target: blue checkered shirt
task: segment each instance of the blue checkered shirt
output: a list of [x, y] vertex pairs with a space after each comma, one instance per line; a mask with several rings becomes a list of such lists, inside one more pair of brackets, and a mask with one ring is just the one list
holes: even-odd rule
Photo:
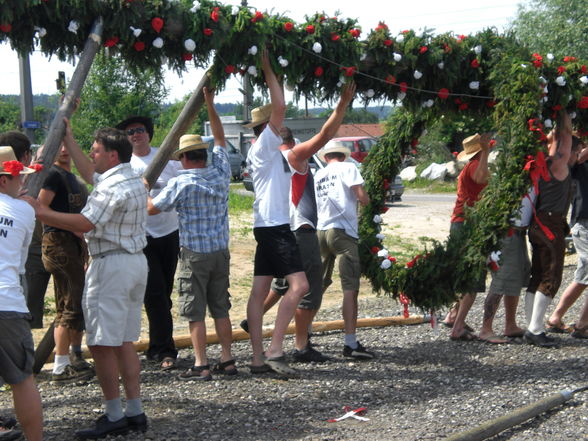
[[178, 212], [180, 240], [180, 245], [194, 252], [201, 253], [210, 253], [228, 248], [229, 231], [228, 216], [228, 198], [231, 175], [230, 165], [226, 148], [215, 146], [212, 153], [211, 165], [204, 168], [189, 169], [180, 171], [178, 176], [169, 180], [166, 186], [153, 200], [153, 205], [161, 211], [169, 211], [175, 208]]

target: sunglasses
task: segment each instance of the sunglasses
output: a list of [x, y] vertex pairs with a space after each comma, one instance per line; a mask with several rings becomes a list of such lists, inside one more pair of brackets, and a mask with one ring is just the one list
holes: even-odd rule
[[142, 134], [146, 132], [146, 128], [142, 127], [136, 127], [138, 128], [134, 128], [126, 130], [126, 134], [129, 136], [131, 136], [135, 134], [135, 133], [140, 134]]

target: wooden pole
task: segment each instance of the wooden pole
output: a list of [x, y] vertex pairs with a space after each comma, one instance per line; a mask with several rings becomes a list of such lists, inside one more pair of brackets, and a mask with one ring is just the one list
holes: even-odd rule
[[154, 157], [152, 161], [148, 166], [143, 175], [151, 188], [163, 170], [172, 154], [178, 147], [180, 137], [186, 133], [196, 118], [197, 115], [204, 102], [203, 87], [210, 87], [210, 74], [206, 72], [182, 110], [178, 118], [165, 138]]
[[42, 158], [42, 164], [44, 168], [40, 173], [36, 173], [30, 176], [27, 180], [26, 187], [28, 190], [27, 194], [32, 197], [37, 197], [43, 182], [47, 174], [49, 168], [53, 163], [58, 154], [65, 132], [65, 128], [64, 117], [70, 118], [74, 110], [76, 101], [79, 97], [84, 83], [86, 79], [95, 57], [100, 48], [103, 30], [103, 20], [100, 16], [94, 22], [77, 65], [65, 94], [62, 102], [50, 126], [49, 131], [44, 146]]
[[[100, 47], [103, 29], [103, 20], [100, 16], [94, 22], [91, 30], [63, 100], [51, 124], [44, 146], [42, 163], [44, 167], [42, 171], [29, 176], [26, 183], [29, 196], [36, 198], [49, 169], [57, 157], [65, 132], [64, 117], [70, 118], [75, 107], [75, 103], [80, 94], [94, 59]], [[53, 334], [54, 328], [52, 324], [37, 347], [34, 356], [33, 372], [38, 373], [51, 354], [55, 345]]]

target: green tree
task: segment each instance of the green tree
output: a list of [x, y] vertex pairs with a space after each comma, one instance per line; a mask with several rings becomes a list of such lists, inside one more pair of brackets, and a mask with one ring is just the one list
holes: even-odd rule
[[[160, 146], [166, 136], [171, 129], [189, 98], [188, 94], [182, 99], [164, 107], [159, 116], [155, 122], [155, 132], [151, 144], [155, 146]], [[203, 104], [194, 122], [188, 130], [187, 133], [194, 134], [203, 134], [203, 130], [204, 122], [208, 120], [207, 115], [206, 106]]]
[[149, 116], [156, 119], [160, 113], [163, 101], [168, 96], [160, 70], [153, 70], [135, 71], [128, 69], [123, 60], [118, 57], [111, 57], [101, 54], [96, 57], [83, 89], [79, 108], [72, 119], [72, 124], [75, 136], [82, 148], [87, 149], [91, 146], [93, 133], [97, 128], [115, 125], [122, 120], [131, 115]]
[[20, 110], [19, 106], [13, 103], [2, 101], [0, 104], [0, 132], [18, 129], [20, 122]]
[[[378, 116], [374, 114], [363, 108], [361, 109], [348, 109], [343, 120], [343, 124], [377, 124], [379, 120]], [[329, 109], [321, 112], [318, 116], [321, 117], [328, 117], [333, 111]]]
[[543, 54], [552, 53], [560, 59], [564, 56], [575, 56], [584, 59], [588, 58], [588, 46], [585, 41], [588, 33], [588, 16], [586, 12], [587, 0], [532, 0], [525, 4], [521, 4], [516, 17], [512, 24], [512, 28], [518, 38], [532, 50]]

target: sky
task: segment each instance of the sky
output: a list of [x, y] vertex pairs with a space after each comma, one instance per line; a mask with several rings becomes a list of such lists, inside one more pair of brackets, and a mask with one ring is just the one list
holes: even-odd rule
[[[518, 4], [527, 1], [497, 0], [430, 0], [406, 1], [390, 0], [386, 2], [379, 0], [340, 1], [328, 0], [295, 0], [276, 7], [276, 0], [249, 0], [248, 4], [262, 11], [285, 14], [297, 22], [302, 22], [305, 15], [311, 15], [316, 12], [324, 12], [328, 15], [333, 15], [338, 11], [340, 16], [358, 19], [366, 36], [368, 29], [374, 29], [380, 21], [384, 21], [393, 34], [405, 29], [433, 29], [435, 34], [451, 31], [457, 35], [474, 33], [489, 27], [494, 27], [500, 32], [504, 31], [516, 15]], [[58, 71], [65, 71], [67, 81], [71, 78], [74, 69], [73, 65], [49, 59], [39, 52], [35, 52], [30, 56], [33, 94], [52, 94], [56, 92], [55, 81]], [[18, 57], [8, 44], [4, 43], [0, 45], [0, 57], [3, 61], [4, 69], [0, 71], [0, 94], [16, 94], [20, 91]], [[181, 78], [174, 72], [166, 72], [166, 83], [169, 89], [168, 101], [173, 102], [192, 92], [195, 86], [200, 80], [204, 71], [193, 66]], [[227, 83], [226, 88], [216, 99], [217, 103], [242, 101], [242, 96], [238, 89], [242, 87], [236, 79]], [[239, 0], [221, 2], [225, 4], [240, 4]], [[317, 4], [321, 5], [321, 10], [317, 9]]]

